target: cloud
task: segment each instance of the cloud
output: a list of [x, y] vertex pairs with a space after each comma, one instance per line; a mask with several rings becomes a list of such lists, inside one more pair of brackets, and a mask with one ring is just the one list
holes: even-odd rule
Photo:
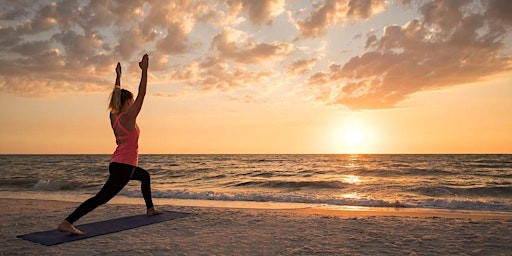
[[317, 4], [315, 9], [311, 14], [311, 15], [304, 20], [297, 21], [296, 25], [300, 31], [302, 38], [311, 38], [323, 35], [328, 28], [348, 20], [364, 20], [369, 18], [375, 14], [384, 11], [387, 7], [385, 1], [373, 0], [325, 0], [322, 4]]
[[156, 49], [161, 53], [166, 54], [182, 54], [187, 52], [192, 49], [194, 45], [188, 39], [188, 34], [180, 24], [176, 23], [172, 23], [167, 25], [167, 35], [161, 39], [156, 42]]
[[[188, 37], [196, 21], [195, 14], [200, 11], [195, 7], [205, 1], [163, 1], [159, 0], [145, 1], [90, 1], [62, 0], [57, 2], [43, 1], [34, 2], [20, 1], [8, 1], [2, 4], [0, 15], [0, 63], [7, 63], [8, 68], [2, 68], [0, 72], [1, 90], [26, 95], [34, 95], [58, 92], [78, 91], [82, 87], [84, 92], [95, 91], [99, 88], [109, 88], [112, 83], [105, 83], [105, 76], [113, 72], [113, 67], [119, 60], [125, 63], [135, 62], [131, 66], [135, 67], [140, 54], [152, 51], [156, 56], [152, 71], [161, 71], [166, 70], [168, 55], [183, 54], [193, 50], [197, 43], [191, 42]], [[125, 80], [131, 81], [137, 78], [126, 73]]]
[[39, 41], [25, 42], [18, 44], [14, 45], [12, 49], [15, 52], [21, 55], [28, 56], [33, 56], [39, 53], [44, 52], [50, 49], [51, 49], [51, 44], [49, 40], [44, 40], [46, 41]]
[[[68, 66], [58, 49], [45, 49], [38, 53], [31, 56], [31, 58], [22, 58], [14, 60], [0, 60], [0, 65], [2, 69], [0, 76], [0, 89], [12, 93], [27, 96], [38, 96], [57, 93], [82, 92], [96, 92], [104, 90], [103, 84], [106, 84], [105, 80], [99, 77], [90, 75], [91, 69], [84, 68], [85, 73], [78, 73]], [[34, 46], [38, 48], [45, 45], [45, 43]], [[25, 46], [30, 47], [31, 45]]]
[[287, 56], [293, 48], [292, 44], [283, 42], [273, 42], [269, 44], [265, 43], [256, 43], [252, 41], [248, 34], [242, 31], [233, 29], [228, 27], [224, 29], [221, 33], [215, 36], [212, 41], [212, 46], [219, 54], [220, 58], [228, 58], [240, 63], [251, 64], [264, 62]]
[[224, 0], [222, 1], [201, 1], [194, 6], [194, 11], [198, 21], [221, 27], [230, 26], [232, 27], [240, 24], [248, 20], [254, 25], [258, 26], [267, 25], [271, 26], [276, 17], [285, 12], [285, 0], [260, 0], [256, 1], [250, 0]]
[[25, 17], [29, 14], [28, 8], [30, 7], [31, 3], [28, 1], [11, 1], [11, 3], [7, 6], [2, 6], [2, 10], [0, 12], [0, 20], [14, 20], [19, 19]]
[[68, 63], [73, 62], [80, 62], [80, 60], [86, 60], [89, 56], [94, 56], [97, 50], [101, 48], [102, 44], [102, 40], [94, 34], [79, 34], [73, 31], [66, 31], [54, 34], [53, 39], [64, 47]]
[[141, 49], [141, 48], [145, 43], [146, 41], [143, 34], [139, 27], [131, 27], [130, 29], [124, 30], [118, 32], [119, 36], [118, 37], [118, 42], [115, 48], [115, 54], [120, 56], [123, 60], [127, 60], [131, 59], [135, 52], [135, 50]]
[[487, 5], [487, 10], [485, 14], [487, 18], [492, 19], [494, 19], [500, 22], [504, 22], [508, 24], [508, 25], [512, 25], [512, 5], [510, 1], [504, 0], [494, 0], [492, 1], [487, 1], [483, 2]]
[[246, 0], [242, 0], [243, 6], [246, 10], [249, 15], [249, 19], [254, 23], [260, 25], [266, 22], [270, 24], [274, 18], [280, 14], [284, 11], [284, 0], [262, 0], [258, 1]]
[[240, 2], [225, 1], [225, 5], [227, 6], [226, 10], [218, 5], [223, 6], [221, 2], [213, 2], [201, 2], [195, 6], [197, 21], [203, 23], [210, 24], [217, 27], [232, 26], [238, 25], [246, 21], [245, 17], [239, 16], [242, 9], [242, 6]]
[[160, 93], [153, 93], [152, 95], [157, 97], [170, 98], [177, 98], [179, 96], [178, 93], [162, 93], [158, 92]]
[[[149, 52], [151, 61], [150, 69], [152, 82], [184, 84], [193, 91], [236, 91], [243, 87], [250, 90], [266, 81], [279, 77], [309, 75], [304, 85], [314, 92], [317, 99], [328, 104], [343, 105], [356, 109], [394, 107], [413, 93], [477, 81], [510, 68], [510, 31], [512, 24], [510, 5], [508, 0], [481, 1], [475, 0], [433, 1], [322, 0], [305, 6], [295, 1], [273, 0], [224, 0], [220, 1], [194, 0], [171, 1], [163, 0], [148, 0], [120, 1], [116, 0], [94, 1], [67, 0], [19, 1], [2, 1], [0, 14], [0, 91], [30, 96], [54, 93], [105, 91], [111, 89], [115, 64], [121, 60], [124, 69], [123, 84], [137, 84], [139, 75], [137, 63], [141, 54]], [[362, 42], [360, 55], [346, 57], [351, 51], [336, 52], [336, 42], [329, 42], [330, 36], [322, 38], [332, 27], [366, 20], [387, 9], [389, 4], [404, 5], [418, 10], [418, 19], [400, 25], [378, 24], [387, 27], [380, 33], [375, 28], [357, 32], [354, 42]], [[330, 63], [320, 72], [311, 72], [319, 68], [320, 63]], [[305, 40], [288, 42], [284, 38], [294, 38]], [[284, 12], [289, 19], [281, 17]], [[177, 67], [172, 72], [168, 67]]]
[[412, 94], [420, 91], [444, 88], [461, 84], [475, 82], [495, 74], [512, 69], [510, 57], [500, 56], [499, 52], [503, 47], [505, 26], [491, 26], [481, 13], [469, 13], [462, 2], [450, 1], [434, 1], [423, 5], [420, 10], [425, 20], [413, 20], [402, 26], [394, 25], [386, 27], [381, 38], [372, 37], [367, 41], [368, 51], [361, 55], [353, 57], [343, 65], [331, 63], [328, 72], [318, 72], [310, 77], [308, 83], [317, 93], [318, 99], [330, 104], [346, 106], [353, 109], [373, 109], [393, 107]]
[[199, 62], [196, 61], [176, 70], [171, 73], [171, 80], [177, 82], [184, 82], [193, 87], [204, 91], [217, 90], [223, 91], [252, 86], [258, 84], [274, 75], [273, 71], [252, 71], [237, 65], [232, 66], [218, 58], [214, 57], [208, 57]]
[[16, 47], [16, 45], [22, 43], [23, 40], [19, 34], [14, 28], [10, 27], [1, 27], [0, 25], [0, 51], [3, 49], [11, 49], [12, 47]]
[[308, 59], [301, 59], [293, 61], [288, 67], [288, 71], [287, 69], [288, 74], [297, 75], [303, 75], [310, 71], [316, 63], [318, 60], [318, 58], [310, 58]]

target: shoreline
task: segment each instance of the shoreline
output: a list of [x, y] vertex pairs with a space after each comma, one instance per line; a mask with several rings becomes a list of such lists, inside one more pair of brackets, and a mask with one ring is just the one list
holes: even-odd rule
[[[419, 217], [467, 218], [486, 219], [499, 218], [512, 219], [512, 212], [483, 210], [450, 209], [438, 208], [418, 208], [396, 207], [345, 206], [303, 203], [269, 202], [241, 201], [227, 201], [186, 199], [153, 198], [155, 205], [160, 205], [184, 207], [216, 208], [264, 211], [279, 211], [306, 214], [332, 215], [348, 217], [352, 215], [363, 216], [396, 216]], [[28, 193], [5, 193], [0, 191], [0, 199], [27, 200], [56, 201], [76, 203], [81, 203], [93, 195], [61, 193], [56, 194]], [[106, 204], [121, 205], [133, 205], [144, 204], [141, 198], [128, 197], [123, 195], [118, 195]]]
[[[512, 212], [480, 210], [447, 209], [439, 208], [418, 208], [396, 207], [343, 206], [319, 204], [297, 203], [274, 202], [234, 201], [201, 200], [193, 199], [181, 199], [153, 198], [153, 202], [157, 205], [176, 207], [209, 208], [259, 211], [262, 212], [269, 211], [300, 214], [306, 214], [338, 216], [342, 217], [363, 216], [425, 217], [454, 218], [483, 219], [494, 219], [498, 218], [507, 219], [512, 219]], [[93, 195], [70, 195], [67, 197], [59, 197], [62, 195], [56, 195], [50, 196], [47, 194], [34, 193], [32, 198], [26, 198], [27, 195], [7, 194], [0, 192], [0, 199], [52, 201], [74, 203], [78, 205]], [[123, 195], [118, 195], [106, 204], [119, 205], [142, 205], [143, 201], [139, 198], [128, 197]]]

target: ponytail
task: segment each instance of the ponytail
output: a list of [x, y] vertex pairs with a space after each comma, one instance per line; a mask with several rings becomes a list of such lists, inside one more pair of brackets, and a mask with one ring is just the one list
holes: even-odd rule
[[120, 112], [122, 106], [121, 103], [121, 88], [118, 86], [116, 86], [110, 95], [109, 108], [111, 112], [116, 114]]
[[130, 91], [123, 89], [116, 85], [110, 96], [109, 106], [108, 107], [112, 113], [117, 114], [121, 112], [123, 106], [127, 100], [129, 100], [133, 99], [133, 95]]

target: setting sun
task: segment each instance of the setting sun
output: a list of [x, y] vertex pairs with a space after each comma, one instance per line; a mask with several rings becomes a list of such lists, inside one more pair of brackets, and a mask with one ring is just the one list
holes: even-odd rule
[[376, 148], [378, 145], [376, 137], [376, 131], [370, 128], [373, 126], [371, 121], [355, 117], [346, 117], [343, 121], [333, 126], [330, 134], [329, 143], [333, 152], [350, 154], [361, 153], [370, 153], [375, 152]]
[[344, 134], [344, 138], [348, 145], [355, 146], [362, 144], [364, 140], [364, 135], [362, 131], [358, 129], [352, 128], [351, 129], [347, 129]]

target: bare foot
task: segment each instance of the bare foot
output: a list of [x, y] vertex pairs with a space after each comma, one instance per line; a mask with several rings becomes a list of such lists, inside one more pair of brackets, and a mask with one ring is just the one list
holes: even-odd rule
[[58, 231], [65, 232], [78, 235], [82, 235], [86, 233], [78, 229], [68, 222], [67, 221], [63, 221], [58, 227]]
[[155, 209], [157, 208], [154, 207], [147, 209], [147, 215], [149, 216], [162, 214], [165, 212]]

